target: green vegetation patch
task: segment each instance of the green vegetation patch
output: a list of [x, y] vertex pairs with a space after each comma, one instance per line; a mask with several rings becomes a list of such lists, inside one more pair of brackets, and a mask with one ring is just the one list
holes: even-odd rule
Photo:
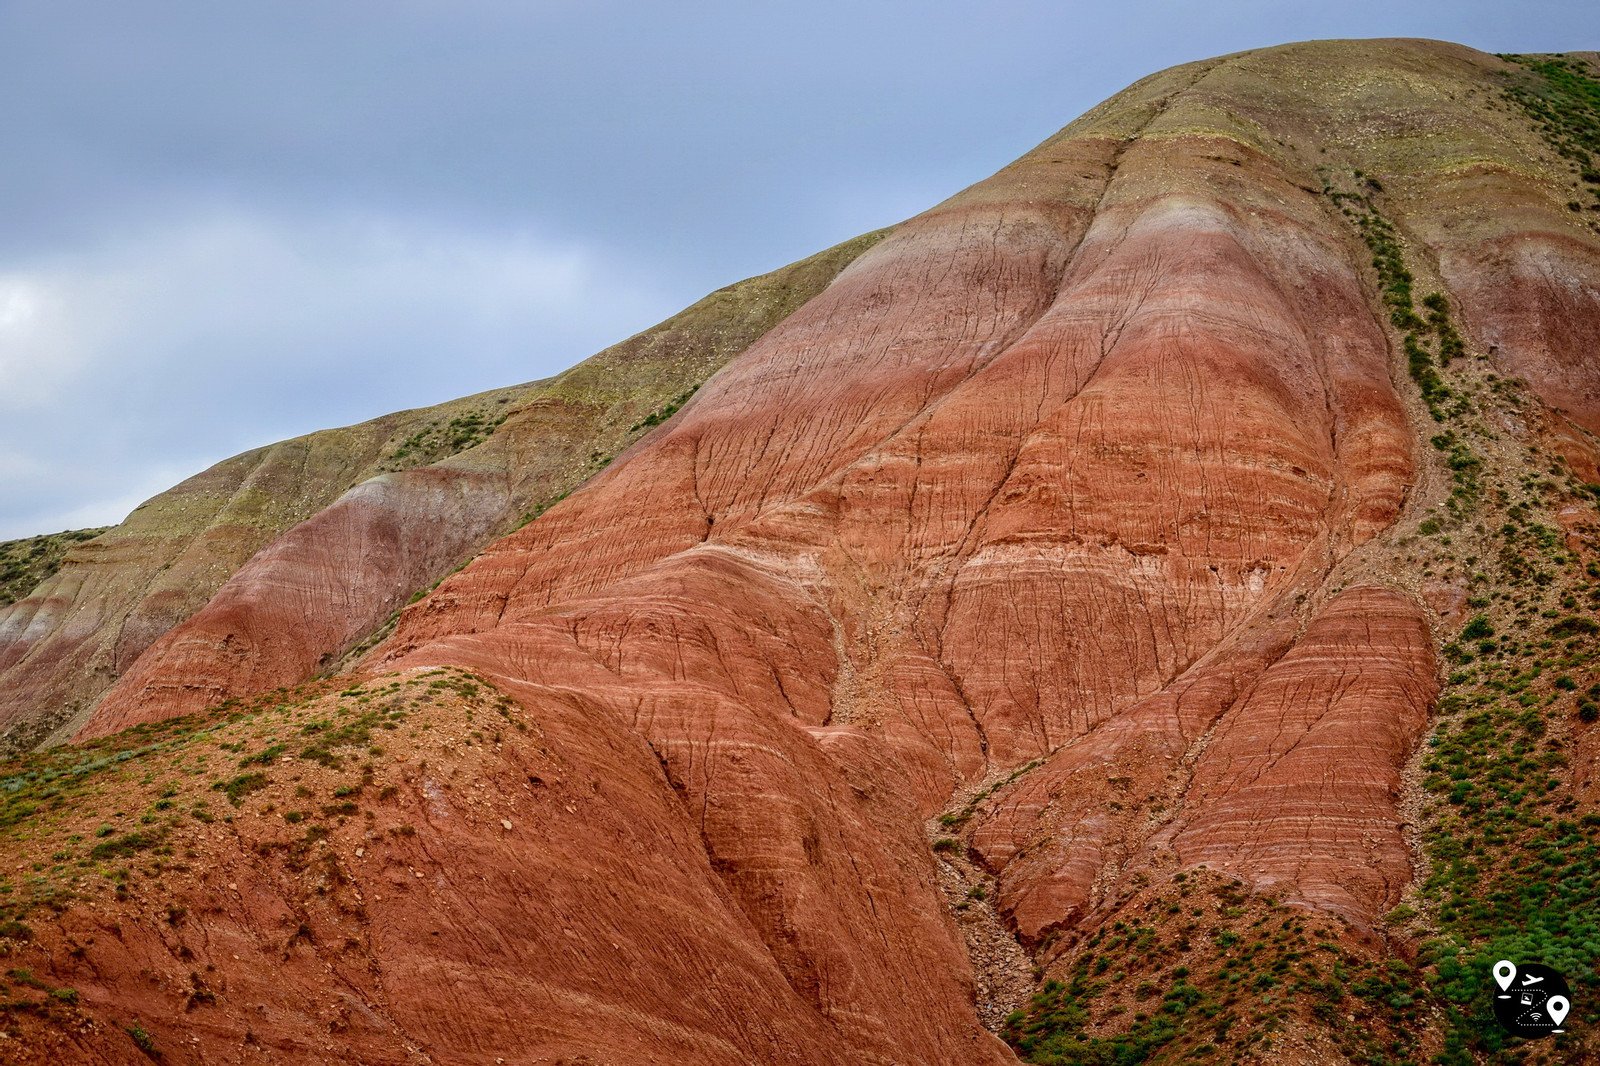
[[[76, 900], [112, 891], [121, 899], [135, 882], [185, 870], [196, 855], [195, 831], [249, 809], [253, 815], [280, 810], [285, 823], [308, 823], [296, 847], [302, 852], [328, 835], [330, 823], [365, 814], [363, 796], [381, 801], [395, 792], [393, 784], [374, 788], [381, 739], [445, 696], [460, 698], [467, 722], [483, 709], [514, 725], [513, 703], [473, 674], [449, 668], [351, 685], [348, 678], [271, 691], [248, 701], [230, 701], [210, 713], [139, 726], [82, 746], [63, 746], [0, 763], [0, 853], [13, 859], [0, 874], [0, 940], [28, 940], [35, 933], [27, 917], [41, 908], [62, 912]], [[359, 760], [357, 775], [323, 785], [316, 793], [308, 785]], [[285, 803], [287, 789], [297, 798], [322, 802]]]
[[1424, 1005], [1416, 994], [1418, 981], [1413, 969], [1401, 961], [1375, 962], [1343, 944], [1343, 929], [1332, 917], [1291, 907], [1249, 892], [1241, 883], [1201, 870], [1175, 874], [1168, 884], [1125, 901], [1117, 908], [1118, 919], [1092, 933], [1060, 974], [1044, 983], [1028, 1004], [1008, 1017], [1001, 1034], [1024, 1061], [1049, 1066], [1117, 1066], [1151, 1061], [1271, 1061], [1276, 1035], [1315, 1019], [1349, 1061], [1374, 1063], [1412, 1060]]
[[1330, 185], [1328, 194], [1355, 225], [1372, 254], [1371, 264], [1377, 274], [1380, 298], [1386, 308], [1390, 323], [1400, 332], [1409, 375], [1416, 383], [1432, 417], [1440, 423], [1461, 412], [1446, 405], [1453, 395], [1440, 375], [1440, 367], [1465, 354], [1465, 346], [1450, 317], [1448, 300], [1442, 293], [1430, 293], [1421, 299], [1422, 315], [1413, 292], [1414, 277], [1405, 264], [1403, 244], [1395, 228], [1376, 208], [1368, 191], [1353, 193], [1334, 191]]
[[390, 706], [364, 710], [342, 721], [316, 720], [301, 727], [301, 732], [311, 737], [311, 741], [299, 750], [299, 757], [332, 768], [342, 767], [345, 756], [341, 753], [351, 748], [369, 749], [373, 742], [373, 729], [394, 729], [406, 718], [408, 711], [404, 706]]
[[[1476, 363], [1438, 365], [1443, 377], [1429, 407], [1448, 426], [1433, 438], [1456, 482], [1448, 507], [1459, 539], [1430, 558], [1465, 571], [1468, 609], [1453, 640], [1445, 644], [1446, 678], [1437, 706], [1437, 722], [1421, 758], [1422, 786], [1430, 799], [1422, 836], [1429, 869], [1415, 900], [1394, 919], [1421, 940], [1417, 960], [1428, 998], [1443, 1020], [1443, 1047], [1434, 1060], [1448, 1065], [1521, 1061], [1523, 1042], [1505, 1034], [1491, 1016], [1492, 966], [1500, 959], [1551, 964], [1573, 984], [1573, 1031], [1548, 1045], [1558, 1058], [1582, 1057], [1584, 1032], [1600, 1021], [1600, 828], [1600, 814], [1585, 808], [1573, 788], [1571, 759], [1579, 731], [1600, 719], [1600, 679], [1594, 635], [1600, 632], [1600, 588], [1594, 581], [1600, 547], [1595, 496], [1539, 445], [1539, 408], [1516, 382], [1497, 377]], [[1525, 435], [1507, 433], [1474, 413], [1480, 409], [1515, 409], [1530, 427]], [[1564, 533], [1554, 516], [1576, 506], [1592, 512]], [[1424, 577], [1432, 563], [1426, 553], [1418, 563]]]
[[241, 807], [246, 797], [267, 787], [271, 780], [265, 773], [253, 772], [238, 775], [230, 779], [213, 783], [211, 788], [224, 794], [234, 807]]
[[948, 812], [939, 816], [938, 822], [947, 829], [956, 829], [962, 826], [973, 817], [980, 805], [998, 791], [1010, 785], [1026, 774], [1043, 764], [1044, 758], [1036, 758], [1010, 772], [1007, 776], [979, 790], [967, 801], [959, 811]]
[[693, 395], [699, 389], [697, 384], [646, 416], [641, 420], [630, 427], [630, 431], [636, 431], [658, 425], [670, 419]]
[[484, 411], [472, 411], [447, 420], [432, 420], [400, 443], [382, 459], [382, 469], [393, 471], [430, 464], [473, 447], [486, 440], [506, 420], [507, 412], [494, 416]]
[[1505, 55], [1501, 57], [1521, 66], [1535, 77], [1512, 82], [1505, 94], [1526, 111], [1542, 134], [1562, 156], [1571, 160], [1581, 168], [1581, 176], [1586, 184], [1600, 186], [1595, 157], [1600, 154], [1600, 84], [1581, 61], [1567, 56]]
[[[1482, 613], [1471, 618], [1444, 651], [1454, 664], [1438, 705], [1441, 721], [1423, 758], [1424, 785], [1437, 804], [1424, 839], [1432, 870], [1421, 889], [1435, 935], [1421, 945], [1433, 992], [1446, 1007], [1446, 1046], [1438, 1061], [1463, 1065], [1476, 1060], [1513, 1061], [1519, 1042], [1505, 1034], [1491, 1017], [1492, 967], [1498, 959], [1545, 963], [1562, 972], [1574, 987], [1574, 1014], [1588, 1027], [1600, 1020], [1600, 910], [1600, 814], [1581, 811], [1570, 784], [1571, 719], [1591, 724], [1600, 714], [1587, 712], [1600, 692], [1592, 635], [1600, 627], [1589, 615], [1561, 614], [1554, 604], [1577, 601], [1564, 586], [1580, 575], [1561, 549], [1515, 509], [1498, 532], [1500, 577], [1482, 587], [1505, 589], [1498, 604], [1520, 624], [1496, 626]], [[1533, 620], [1545, 613], [1559, 616], [1542, 632]], [[1566, 1055], [1575, 1051], [1562, 1036], [1556, 1048]]]
[[0, 608], [23, 598], [59, 569], [68, 550], [78, 544], [96, 537], [111, 527], [90, 528], [0, 542]]
[[[74, 988], [51, 985], [26, 968], [9, 968], [0, 979], [0, 1019], [27, 1014], [53, 1022], [64, 1027], [76, 1027], [83, 1024], [84, 1018], [77, 1008], [80, 993]], [[18, 1034], [12, 1033], [10, 1037], [14, 1041]]]
[[[1600, 84], [1580, 60], [1563, 55], [1502, 55], [1503, 59], [1518, 64], [1527, 73], [1510, 81], [1505, 91], [1506, 97], [1524, 110], [1537, 130], [1557, 154], [1571, 162], [1574, 172], [1574, 198], [1566, 204], [1571, 211], [1600, 211]], [[1591, 227], [1600, 232], [1600, 222], [1590, 222]]]

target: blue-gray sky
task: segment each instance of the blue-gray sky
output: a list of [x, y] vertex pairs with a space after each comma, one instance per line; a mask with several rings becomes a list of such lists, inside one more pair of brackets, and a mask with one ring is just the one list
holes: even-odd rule
[[1600, 6], [1571, 0], [1290, 3], [811, 2], [804, 4], [461, 0], [103, 2], [0, 0], [0, 538], [119, 520], [139, 501], [230, 454], [287, 436], [553, 373], [724, 285], [914, 213], [1002, 166], [1104, 97], [1160, 67], [1251, 47], [1321, 37], [1433, 36], [1499, 52], [1567, 50], [1600, 46]]

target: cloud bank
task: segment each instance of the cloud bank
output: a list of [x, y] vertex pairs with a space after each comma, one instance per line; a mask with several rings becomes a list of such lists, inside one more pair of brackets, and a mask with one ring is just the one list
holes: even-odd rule
[[142, 500], [221, 457], [286, 436], [540, 376], [672, 312], [671, 300], [623, 265], [582, 246], [523, 234], [481, 234], [381, 216], [270, 217], [208, 211], [95, 246], [0, 269], [0, 481], [6, 488], [0, 537], [115, 521]]

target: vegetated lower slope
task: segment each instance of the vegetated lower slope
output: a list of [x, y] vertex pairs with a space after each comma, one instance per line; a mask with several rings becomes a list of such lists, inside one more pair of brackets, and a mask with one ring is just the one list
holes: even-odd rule
[[[1174, 68], [1121, 92], [1000, 173], [895, 228], [676, 405], [676, 392], [626, 421], [636, 445], [411, 605], [343, 677], [297, 689], [324, 634], [276, 650], [267, 625], [304, 601], [315, 633], [336, 631], [315, 576], [363, 520], [309, 522], [241, 572], [246, 587], [125, 677], [74, 745], [0, 771], [10, 1014], [30, 1050], [185, 1061], [304, 1059], [710, 1063], [949, 1063], [1582, 1061], [1597, 1054], [1596, 797], [1600, 543], [1600, 216], [1589, 175], [1595, 57], [1496, 57], [1432, 41], [1287, 45]], [[1488, 1022], [1487, 965], [1499, 956], [1557, 965], [1576, 990], [1567, 1036], [1513, 1044]]]
[[[268, 688], [327, 669], [415, 593], [430, 586], [491, 539], [577, 486], [689, 396], [700, 382], [807, 299], [882, 235], [870, 234], [783, 269], [724, 288], [656, 327], [608, 349], [556, 377], [303, 437], [225, 461], [141, 506], [125, 522], [66, 558], [61, 573], [0, 615], [0, 748], [25, 749], [54, 734], [61, 740], [82, 723], [108, 688], [141, 663], [181, 658], [195, 645], [225, 644], [229, 663], [253, 662], [252, 680]], [[217, 701], [232, 692], [194, 664], [177, 698], [186, 710]], [[254, 598], [263, 583], [292, 598], [262, 605]], [[200, 611], [191, 628], [171, 632]]]
[[[747, 1015], [748, 1040], [799, 1063], [842, 1049], [782, 1018], [792, 992], [768, 963], [742, 949], [744, 919], [705, 867], [697, 836], [673, 796], [638, 787], [660, 772], [651, 754], [618, 729], [586, 729], [578, 746], [558, 741], [514, 701], [465, 671], [412, 671], [346, 687], [332, 681], [262, 697], [221, 716], [140, 726], [86, 747], [60, 747], [12, 763], [0, 801], [0, 837], [7, 855], [34, 867], [0, 903], [0, 935], [9, 955], [0, 985], [6, 1062], [19, 1062], [162, 1061], [305, 1061], [342, 1053], [364, 1062], [415, 1061], [418, 1047], [458, 1062], [510, 1057], [533, 1040], [579, 1053], [604, 1046], [621, 1021], [656, 1022], [659, 1045], [678, 1062], [713, 1061], [727, 1049], [698, 1035], [695, 1022], [737, 1010]], [[97, 979], [69, 981], [33, 956], [47, 942], [98, 968]], [[575, 991], [612, 985], [630, 970], [631, 1018]], [[565, 925], [529, 920], [553, 890], [576, 911]], [[565, 957], [575, 984], [550, 983], [541, 965], [552, 951]], [[615, 911], [618, 892], [657, 892], [660, 903]], [[684, 941], [674, 927], [687, 906], [700, 927], [695, 942]], [[240, 1027], [209, 1022], [249, 1003]], [[497, 1021], [479, 1014], [497, 1003]]]
[[16, 601], [58, 570], [67, 550], [73, 545], [96, 537], [108, 527], [79, 529], [0, 542], [0, 608]]

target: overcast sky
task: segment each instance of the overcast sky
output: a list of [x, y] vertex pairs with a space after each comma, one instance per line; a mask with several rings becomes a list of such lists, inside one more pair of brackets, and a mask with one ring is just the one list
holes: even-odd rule
[[317, 2], [0, 0], [0, 538], [117, 521], [142, 500], [231, 453], [304, 432], [553, 373], [677, 310], [710, 290], [907, 216], [986, 176], [1130, 81], [1171, 64], [1252, 47], [1318, 37], [1430, 36], [1497, 51], [1552, 51], [1600, 46], [1600, 4], [1566, 2], [1096, 3], [615, 3], [598, 0]]

